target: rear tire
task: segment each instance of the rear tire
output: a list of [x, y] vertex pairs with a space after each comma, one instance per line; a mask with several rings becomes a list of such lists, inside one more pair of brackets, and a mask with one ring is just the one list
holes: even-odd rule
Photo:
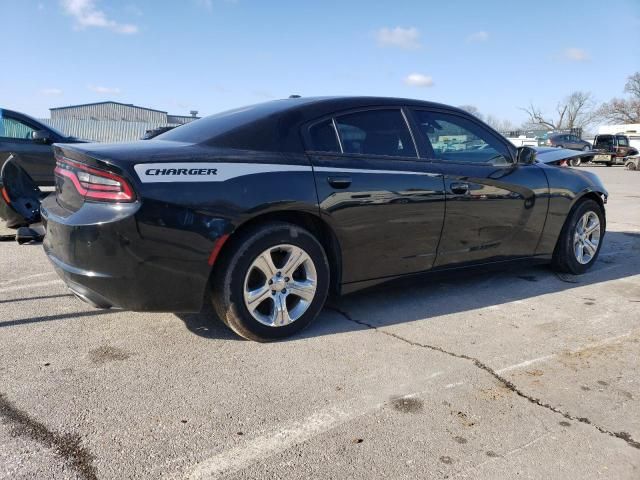
[[220, 319], [235, 332], [246, 339], [263, 342], [291, 336], [306, 327], [321, 311], [327, 296], [329, 285], [329, 267], [327, 257], [322, 246], [310, 232], [296, 225], [283, 222], [269, 222], [246, 231], [234, 240], [230, 250], [224, 253], [217, 263], [212, 281], [212, 299], [214, 308]]
[[626, 164], [626, 169], [631, 171], [636, 170], [636, 164], [633, 162], [631, 161]]
[[552, 266], [556, 271], [569, 273], [577, 275], [585, 273], [596, 261], [600, 251], [605, 234], [606, 226], [604, 212], [600, 204], [590, 199], [584, 199], [575, 205], [564, 224], [553, 255]]
[[582, 163], [581, 158], [572, 158], [569, 163], [573, 167], [579, 167], [581, 164]]

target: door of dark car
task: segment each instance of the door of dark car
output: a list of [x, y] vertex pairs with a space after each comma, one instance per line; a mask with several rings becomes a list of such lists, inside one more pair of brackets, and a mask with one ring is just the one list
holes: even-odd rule
[[322, 119], [309, 126], [305, 131], [308, 155], [313, 165], [321, 213], [336, 233], [342, 254], [343, 273], [342, 282], [346, 283], [428, 270], [433, 266], [444, 217], [443, 178], [437, 167], [420, 159], [402, 108], [378, 108], [345, 113]]
[[573, 149], [580, 148], [579, 144], [579, 140], [576, 136], [572, 135], [568, 135], [566, 136], [567, 140], [565, 143], [565, 148]]
[[509, 145], [507, 141], [473, 118], [460, 113], [426, 109], [413, 111], [417, 131], [427, 143], [428, 155], [439, 165], [444, 175], [446, 198], [446, 216], [435, 266], [491, 261], [533, 255], [545, 222], [548, 200], [548, 183], [543, 171], [537, 165], [520, 165], [515, 163], [515, 148]]
[[[51, 145], [47, 143], [38, 142], [31, 139], [34, 131], [42, 129], [42, 125], [39, 125], [25, 119], [19, 118], [0, 110], [0, 164], [2, 166], [12, 152], [18, 154], [20, 165], [38, 185], [53, 185], [55, 162]], [[55, 141], [56, 137], [51, 139]]]
[[587, 146], [587, 143], [581, 139], [581, 138], [576, 135], [569, 135], [570, 147], [570, 148], [574, 149], [579, 150], [583, 149], [586, 144]]

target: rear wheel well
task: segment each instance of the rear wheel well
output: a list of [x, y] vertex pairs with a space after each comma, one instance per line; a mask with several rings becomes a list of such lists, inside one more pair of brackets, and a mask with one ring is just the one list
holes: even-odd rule
[[333, 294], [339, 294], [341, 278], [341, 250], [336, 236], [328, 224], [318, 217], [309, 213], [297, 211], [280, 211], [268, 213], [254, 217], [238, 226], [224, 244], [212, 269], [210, 277], [211, 279], [218, 265], [224, 264], [222, 260], [226, 255], [244, 235], [243, 234], [261, 224], [276, 221], [291, 223], [307, 230], [316, 237], [324, 249], [329, 263], [330, 271], [330, 282], [329, 291]]

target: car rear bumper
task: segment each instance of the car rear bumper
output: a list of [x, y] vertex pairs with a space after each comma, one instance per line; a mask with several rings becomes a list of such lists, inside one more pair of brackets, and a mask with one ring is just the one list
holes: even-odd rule
[[137, 203], [124, 205], [86, 204], [76, 212], [70, 212], [58, 206], [54, 195], [43, 201], [42, 212], [46, 230], [43, 246], [56, 271], [75, 295], [99, 308], [116, 308], [139, 311], [197, 312], [201, 309], [211, 269], [208, 259], [216, 239], [221, 233], [216, 230], [221, 226], [211, 219], [206, 223], [211, 229], [204, 231], [184, 222], [172, 225], [165, 208], [165, 218], [159, 218], [156, 212]]

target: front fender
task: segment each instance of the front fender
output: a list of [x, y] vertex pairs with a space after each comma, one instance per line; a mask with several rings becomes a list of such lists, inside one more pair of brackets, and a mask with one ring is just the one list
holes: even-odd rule
[[572, 209], [583, 197], [590, 196], [600, 198], [603, 208], [608, 198], [608, 192], [596, 174], [580, 169], [564, 168], [548, 165], [540, 165], [547, 176], [549, 184], [549, 205], [544, 228], [535, 255], [552, 255], [563, 226]]

